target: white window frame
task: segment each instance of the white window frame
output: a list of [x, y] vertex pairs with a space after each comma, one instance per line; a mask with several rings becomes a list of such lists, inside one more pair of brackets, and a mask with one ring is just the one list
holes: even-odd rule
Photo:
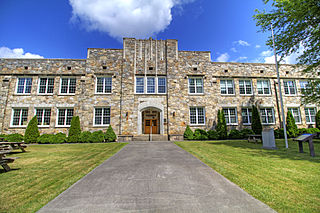
[[[290, 110], [294, 118], [296, 124], [301, 124], [301, 119], [302, 121], [301, 117], [300, 108], [298, 107], [288, 107], [287, 109], [289, 112]], [[299, 119], [299, 121], [297, 122], [295, 118], [297, 115]], [[297, 113], [299, 114], [295, 114], [294, 112], [294, 109], [297, 109]]]
[[[11, 118], [10, 127], [26, 127], [28, 122], [29, 109], [26, 107], [16, 107], [12, 108]], [[16, 110], [20, 110], [19, 119], [19, 123], [18, 125], [14, 125], [13, 123], [14, 115], [14, 111]], [[27, 120], [26, 125], [21, 125], [22, 117], [22, 110], [27, 110]]]
[[[66, 125], [67, 117], [67, 110], [69, 109], [73, 109], [73, 117], [74, 115], [74, 108], [70, 107], [60, 107], [62, 108], [57, 108], [56, 117], [56, 127], [70, 127], [70, 125]], [[64, 119], [64, 123], [63, 125], [59, 125], [59, 110], [65, 110], [66, 114], [65, 112]]]
[[[157, 79], [157, 93], [160, 94], [166, 94], [167, 92], [167, 82], [166, 77], [164, 77], [158, 76]], [[165, 90], [164, 92], [159, 92], [159, 79], [164, 79], [165, 85], [164, 84]]]
[[[33, 78], [31, 77], [18, 77], [17, 79], [15, 91], [15, 94], [20, 95], [30, 95], [32, 91], [32, 84]], [[24, 83], [23, 87], [23, 91], [22, 93], [18, 93], [19, 81], [21, 79], [25, 79]], [[27, 81], [26, 79], [31, 79], [30, 91], [28, 94], [26, 91], [26, 85]]]
[[[60, 82], [59, 95], [74, 95], [76, 94], [77, 86], [77, 78], [73, 77], [61, 77], [60, 80]], [[64, 79], [68, 79], [68, 84], [67, 91], [66, 93], [62, 93], [62, 80]], [[70, 93], [70, 81], [71, 79], [75, 79], [76, 83], [75, 84], [75, 91], [74, 93]]]
[[[241, 107], [241, 111], [242, 123], [244, 125], [251, 125], [252, 123], [252, 108], [247, 107], [243, 107], [242, 109]], [[246, 110], [246, 116], [249, 122], [248, 123], [244, 123], [243, 120], [244, 120], [243, 117], [244, 117], [242, 113], [243, 110]], [[251, 116], [250, 115], [250, 109], [251, 111]], [[250, 120], [250, 116], [251, 118]]]
[[[143, 76], [135, 76], [135, 86], [134, 84], [135, 88], [135, 94], [145, 94], [145, 77]], [[141, 78], [143, 79], [142, 83], [143, 81], [143, 92], [137, 92], [137, 78]]]
[[[260, 95], [271, 95], [271, 85], [269, 80], [268, 79], [265, 79], [261, 80], [257, 80], [257, 94]], [[258, 88], [259, 82], [261, 82], [262, 88], [261, 86], [263, 93], [261, 93], [263, 94], [259, 93], [259, 86]], [[268, 88], [269, 93], [265, 93], [265, 89]], [[265, 87], [265, 84], [263, 83], [267, 82], [267, 87]]]
[[[253, 91], [252, 80], [248, 79], [240, 79], [239, 82], [239, 94], [241, 95], [252, 95], [253, 93]], [[243, 94], [241, 92], [240, 85], [240, 81], [243, 81], [244, 82], [243, 86], [244, 84], [244, 89], [245, 93]], [[251, 93], [247, 93], [247, 86], [246, 81], [249, 81], [250, 83], [250, 85]]]
[[[220, 93], [222, 95], [235, 95], [235, 89], [234, 80], [232, 79], [220, 79]], [[226, 82], [231, 81], [232, 81], [232, 87], [233, 93], [229, 93], [228, 89], [229, 89], [228, 87], [228, 83]], [[224, 85], [226, 89], [226, 93], [224, 93], [226, 94], [222, 93], [222, 88], [221, 86]], [[222, 84], [222, 82], [223, 81], [226, 83]]]
[[[228, 122], [229, 121], [231, 121], [231, 116], [230, 111], [233, 110], [235, 111], [235, 123], [233, 123], [227, 122], [227, 119], [226, 122], [227, 125], [238, 125], [238, 124], [237, 108], [235, 107], [223, 107], [222, 109], [225, 117], [228, 117]], [[228, 112], [227, 116], [224, 112], [224, 110], [227, 110]]]
[[[48, 107], [39, 107], [35, 108], [34, 116], [35, 115], [37, 115], [37, 110], [43, 110], [43, 113], [41, 117], [42, 117], [42, 121], [40, 124], [38, 119], [38, 126], [41, 127], [50, 127], [51, 120], [52, 114], [52, 109]], [[44, 125], [43, 122], [44, 124], [45, 110], [50, 110], [50, 120], [49, 125]]]
[[[55, 78], [53, 77], [39, 77], [38, 82], [37, 94], [40, 95], [53, 95], [54, 91], [55, 82]], [[41, 79], [47, 79], [45, 87], [45, 93], [40, 93], [40, 83]], [[48, 83], [48, 79], [53, 79], [53, 89], [52, 93], [48, 93], [48, 85], [49, 87]]]
[[[295, 80], [283, 80], [283, 86], [284, 94], [287, 96], [295, 96], [297, 95], [297, 91], [295, 83]], [[291, 90], [289, 85], [288, 82], [292, 82], [294, 91], [294, 94], [291, 93]], [[287, 94], [286, 92], [286, 87], [288, 92]], [[286, 86], [287, 84], [287, 88]]]
[[[275, 120], [274, 109], [273, 107], [261, 107], [259, 111], [260, 111], [260, 115], [262, 124], [265, 125], [271, 125], [275, 124]], [[269, 122], [267, 111], [269, 109], [273, 110], [272, 111], [272, 116], [273, 122]], [[261, 111], [263, 110], [265, 111], [267, 123], [263, 123], [262, 115]]]
[[[107, 106], [96, 106], [95, 108], [94, 106], [93, 121], [93, 126], [109, 126], [111, 123], [111, 107]], [[102, 109], [102, 111], [101, 124], [96, 124], [95, 120], [96, 118], [96, 109]], [[109, 109], [109, 124], [103, 124], [103, 116], [105, 109]]]
[[[96, 76], [95, 90], [95, 94], [112, 94], [112, 88], [113, 90], [112, 83], [112, 76]], [[111, 79], [111, 90], [110, 92], [106, 92], [106, 87], [105, 89], [106, 83], [106, 79], [109, 78]], [[98, 78], [102, 78], [103, 79], [102, 90], [103, 90], [102, 92], [98, 92]]]
[[[206, 114], [205, 107], [202, 107], [192, 106], [190, 107], [189, 108], [189, 120], [190, 126], [204, 126], [206, 123]], [[196, 115], [195, 115], [196, 117], [196, 123], [191, 123], [191, 108], [195, 108], [196, 110], [195, 109]], [[200, 108], [203, 109], [203, 123], [199, 123], [199, 112], [198, 112]]]
[[[204, 94], [204, 84], [203, 77], [201, 77], [189, 76], [188, 79], [188, 93], [191, 95], [199, 95]], [[198, 92], [197, 89], [198, 85], [197, 84], [197, 79], [200, 79], [201, 80], [201, 84], [202, 92]], [[190, 91], [191, 86], [190, 84], [190, 79], [193, 79], [194, 81], [194, 91], [196, 92], [192, 93]]]
[[[156, 94], [157, 92], [157, 81], [156, 76], [146, 76], [145, 80], [146, 82], [146, 91], [144, 91], [148, 94]], [[154, 83], [153, 85], [150, 85], [149, 84], [148, 79], [153, 79]], [[152, 86], [154, 91], [155, 92], [149, 92], [148, 89], [149, 85], [150, 87]]]
[[[134, 89], [135, 94], [166, 94], [167, 92], [167, 85], [166, 76], [157, 76], [154, 75], [150, 76], [135, 76], [135, 80]], [[148, 78], [153, 78], [155, 82], [154, 83], [154, 92], [148, 92]], [[139, 78], [143, 79], [143, 92], [137, 92], [137, 78]], [[164, 79], [165, 85], [165, 91], [164, 93], [160, 92], [159, 91], [159, 79]]]
[[308, 88], [309, 81], [305, 80], [301, 80], [299, 81], [300, 85], [300, 89], [301, 95], [304, 95], [303, 92], [304, 91], [310, 88]]
[[[316, 115], [317, 111], [316, 107], [306, 107], [304, 108], [305, 112], [306, 120], [306, 124], [315, 124], [315, 121], [314, 122], [312, 121], [312, 117], [310, 113], [310, 109], [314, 109], [315, 114], [314, 115], [314, 120], [317, 120], [316, 119]], [[309, 118], [309, 122], [307, 121], [307, 117]], [[308, 114], [306, 113], [308, 110]]]

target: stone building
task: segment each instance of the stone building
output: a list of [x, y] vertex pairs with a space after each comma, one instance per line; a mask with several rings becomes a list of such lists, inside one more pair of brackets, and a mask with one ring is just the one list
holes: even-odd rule
[[[230, 63], [212, 62], [209, 51], [184, 51], [178, 50], [178, 40], [143, 40], [131, 38], [123, 38], [123, 49], [110, 49], [88, 48], [87, 59], [0, 59], [0, 133], [23, 133], [27, 123], [34, 115], [38, 116], [40, 133], [48, 133], [67, 132], [72, 116], [76, 115], [80, 116], [81, 126], [83, 131], [105, 130], [110, 123], [121, 140], [129, 140], [151, 134], [161, 139], [176, 138], [183, 133], [187, 124], [194, 128], [210, 129], [215, 127], [217, 113], [218, 109], [223, 109], [229, 128], [250, 128], [251, 118], [251, 108], [253, 104], [259, 108], [263, 126], [280, 127], [278, 84], [274, 64], [248, 63]], [[315, 124], [316, 105], [301, 105], [301, 90], [306, 88], [307, 82], [316, 76], [302, 74], [294, 65], [280, 65], [280, 72], [285, 111], [291, 110], [299, 127], [307, 127]]]

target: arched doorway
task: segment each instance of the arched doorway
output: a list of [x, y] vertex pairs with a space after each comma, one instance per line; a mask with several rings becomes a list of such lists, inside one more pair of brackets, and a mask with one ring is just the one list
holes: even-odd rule
[[142, 133], [145, 134], [160, 134], [160, 110], [156, 109], [158, 108], [149, 107], [147, 108], [145, 108], [142, 112]]

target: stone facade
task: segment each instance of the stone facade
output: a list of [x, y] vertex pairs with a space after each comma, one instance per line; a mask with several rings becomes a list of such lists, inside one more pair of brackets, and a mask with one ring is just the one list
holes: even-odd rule
[[[140, 40], [126, 37], [123, 42], [123, 49], [108, 49], [88, 48], [87, 59], [0, 59], [0, 133], [24, 133], [25, 125], [14, 125], [13, 118], [22, 119], [20, 114], [13, 115], [14, 110], [27, 109], [28, 113], [27, 118], [28, 122], [35, 114], [36, 109], [51, 109], [50, 123], [39, 129], [43, 133], [68, 132], [68, 125], [58, 125], [58, 109], [73, 109], [73, 114], [80, 117], [82, 130], [94, 131], [99, 130], [105, 130], [110, 122], [117, 134], [128, 137], [145, 134], [151, 131], [155, 134], [170, 135], [175, 138], [184, 133], [187, 124], [194, 128], [210, 129], [215, 127], [217, 111], [222, 108], [235, 110], [235, 115], [230, 111], [230, 122], [233, 116], [236, 120], [230, 123], [229, 128], [243, 129], [251, 126], [243, 123], [243, 109], [249, 109], [254, 104], [262, 110], [273, 109], [266, 113], [273, 112], [273, 121], [263, 126], [280, 127], [278, 88], [275, 68], [274, 64], [246, 63], [229, 63], [211, 62], [210, 52], [200, 51], [178, 51], [178, 40]], [[285, 112], [290, 108], [296, 109], [300, 118], [299, 127], [306, 127], [313, 124], [305, 113], [305, 108], [317, 110], [317, 106], [313, 105], [302, 106], [300, 99], [301, 95], [300, 83], [316, 77], [309, 75], [303, 74], [293, 65], [280, 65], [280, 72]], [[39, 83], [41, 78], [54, 78], [54, 84], [53, 94], [39, 94]], [[63, 78], [77, 79], [75, 93], [65, 94], [60, 91]], [[97, 80], [106, 76], [112, 83], [111, 92], [97, 93]], [[110, 120], [101, 125], [97, 125], [96, 117], [97, 108], [108, 108], [111, 113], [107, 116]], [[32, 78], [31, 92], [26, 94], [18, 91], [18, 82], [20, 78]], [[269, 82], [269, 94], [258, 94], [258, 88], [263, 80]], [[288, 80], [294, 83], [294, 94], [286, 94], [283, 82]], [[240, 81], [251, 84], [249, 94], [240, 94]], [[222, 94], [222, 84], [229, 88], [231, 94]], [[150, 124], [158, 127], [149, 127]]]

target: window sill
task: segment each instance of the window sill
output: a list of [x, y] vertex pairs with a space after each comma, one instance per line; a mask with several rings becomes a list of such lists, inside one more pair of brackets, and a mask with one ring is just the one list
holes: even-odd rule
[[236, 94], [221, 94], [221, 96], [236, 96]]
[[65, 125], [63, 126], [57, 125], [54, 127], [59, 128], [68, 128], [72, 125]]
[[75, 93], [70, 94], [66, 94], [62, 93], [63, 94], [59, 93], [58, 96], [75, 96]]
[[93, 125], [93, 127], [107, 127], [111, 125], [109, 124], [105, 124], [107, 125]]
[[166, 93], [133, 93], [136, 95], [151, 95], [149, 96], [154, 95], [166, 95]]
[[253, 94], [238, 94], [241, 96], [253, 96]]
[[112, 93], [94, 93], [94, 95], [112, 95]]
[[230, 126], [237, 126], [239, 124], [237, 123], [228, 123], [225, 125]]
[[248, 126], [252, 125], [250, 124], [252, 123], [243, 123], [243, 125]]
[[198, 127], [196, 126], [202, 127], [206, 125], [204, 124], [190, 124], [190, 127]]
[[14, 93], [14, 95], [21, 96], [31, 96], [31, 93]]
[[202, 93], [188, 93], [188, 95], [193, 96], [204, 96], [206, 94]]
[[275, 123], [262, 123], [262, 125], [267, 125], [265, 126], [271, 125], [275, 125]]
[[290, 97], [294, 97], [298, 95], [294, 94], [285, 94], [285, 96]]
[[273, 96], [270, 94], [256, 94], [259, 96]]
[[44, 126], [40, 126], [40, 125], [37, 127], [42, 128], [50, 128], [50, 125]]
[[314, 122], [306, 122], [306, 124], [317, 124]]
[[24, 128], [24, 129], [28, 126], [24, 125], [26, 126], [14, 126], [10, 125], [10, 128]]
[[37, 93], [38, 96], [53, 96], [55, 94], [51, 93]]

